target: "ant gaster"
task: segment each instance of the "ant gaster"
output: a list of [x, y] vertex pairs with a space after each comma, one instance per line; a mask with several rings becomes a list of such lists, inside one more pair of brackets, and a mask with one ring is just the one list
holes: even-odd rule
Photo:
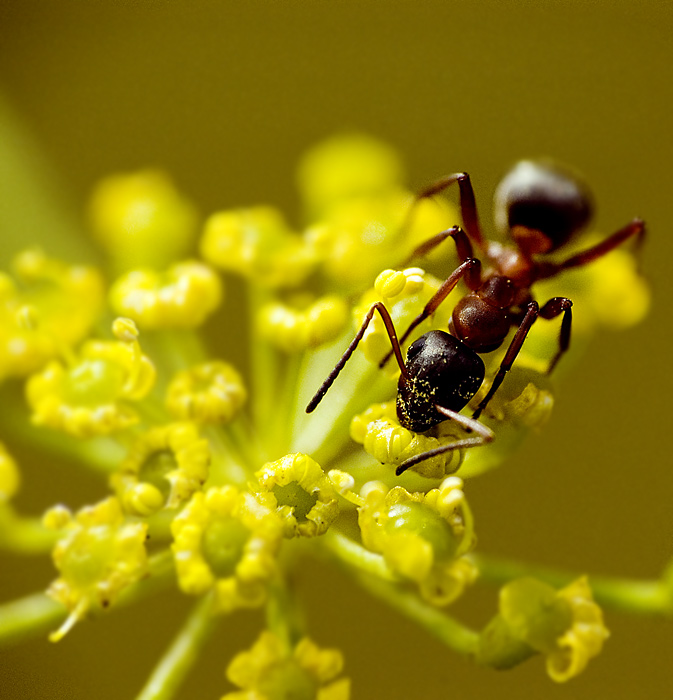
[[[372, 306], [355, 338], [307, 407], [307, 412], [313, 411], [332, 384], [361, 339], [375, 311], [380, 313], [391, 341], [392, 351], [380, 362], [382, 367], [394, 353], [401, 371], [398, 387], [397, 413], [401, 426], [421, 433], [447, 419], [454, 420], [477, 436], [456, 441], [406, 460], [395, 470], [398, 475], [415, 464], [446, 451], [485, 444], [493, 439], [493, 433], [477, 420], [500, 386], [518, 354], [536, 318], [553, 319], [563, 314], [558, 349], [548, 368], [549, 374], [570, 345], [572, 300], [556, 296], [540, 307], [532, 297], [530, 288], [535, 282], [552, 277], [567, 269], [582, 266], [601, 257], [632, 237], [641, 245], [645, 232], [644, 223], [638, 218], [596, 245], [559, 262], [539, 261], [534, 257], [558, 250], [589, 222], [592, 211], [591, 197], [586, 187], [575, 177], [545, 161], [521, 161], [503, 179], [495, 192], [495, 223], [508, 230], [515, 246], [485, 240], [481, 232], [473, 189], [468, 173], [450, 174], [419, 193], [415, 202], [434, 196], [455, 183], [459, 186], [459, 199], [464, 228], [455, 226], [437, 234], [417, 248], [408, 259], [426, 254], [447, 238], [454, 239], [460, 263], [405, 331], [399, 342], [391, 319], [384, 305], [378, 302]], [[402, 359], [400, 347], [418, 325], [434, 313], [462, 278], [470, 291], [454, 306], [448, 332], [430, 331], [414, 342], [408, 350], [406, 366]], [[490, 387], [470, 419], [458, 413], [478, 391], [485, 377], [484, 364], [478, 354], [494, 351], [502, 345], [512, 326], [518, 327]], [[473, 245], [477, 247], [489, 266], [482, 272], [482, 262], [474, 256]]]

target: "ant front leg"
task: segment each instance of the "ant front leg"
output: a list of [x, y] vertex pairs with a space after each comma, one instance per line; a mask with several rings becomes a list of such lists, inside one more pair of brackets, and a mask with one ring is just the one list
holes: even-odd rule
[[470, 448], [487, 444], [494, 440], [494, 432], [474, 418], [469, 418], [449, 409], [436, 404], [435, 410], [458, 424], [469, 432], [476, 433], [475, 437], [462, 439], [430, 450], [410, 458], [401, 463], [396, 469], [396, 476], [400, 475], [410, 468], [426, 460], [444, 453], [458, 449]]
[[559, 263], [543, 263], [537, 280], [551, 277], [565, 270], [589, 264], [615, 249], [624, 242], [631, 238], [635, 238], [634, 248], [638, 257], [638, 264], [640, 260], [640, 252], [646, 235], [645, 223], [640, 219], [636, 218], [627, 225], [596, 245], [569, 258]]
[[[481, 262], [475, 258], [470, 258], [464, 262], [445, 280], [437, 291], [427, 303], [419, 315], [412, 321], [400, 340], [400, 344], [403, 344], [416, 327], [435, 312], [438, 307], [448, 296], [458, 283], [463, 276], [467, 285], [471, 290], [477, 290], [481, 285]], [[379, 364], [379, 368], [385, 366], [392, 353], [388, 353]]]
[[400, 347], [392, 319], [388, 311], [382, 302], [375, 302], [368, 311], [361, 327], [352, 341], [336, 365], [306, 407], [306, 413], [313, 412], [333, 383], [357, 347], [373, 317], [375, 311], [379, 312], [388, 334], [392, 347], [392, 352], [395, 356], [403, 377], [408, 381], [409, 375], [403, 360]]

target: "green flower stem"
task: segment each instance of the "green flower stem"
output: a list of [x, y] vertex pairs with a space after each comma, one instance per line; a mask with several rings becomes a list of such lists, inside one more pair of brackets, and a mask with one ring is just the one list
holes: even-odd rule
[[[30, 638], [43, 635], [59, 626], [68, 615], [68, 611], [60, 604], [48, 597], [45, 593], [39, 592], [0, 606], [0, 647], [12, 645]], [[149, 576], [122, 591], [113, 608], [134, 603], [168, 586], [172, 579], [173, 567], [173, 558], [170, 551], [166, 551], [152, 557], [149, 562]]]
[[219, 430], [219, 426], [206, 426], [203, 433], [210, 443], [212, 460], [210, 473], [213, 481], [217, 484], [231, 483], [243, 488], [250, 476], [250, 470], [247, 464], [247, 459], [244, 459], [238, 445], [232, 440], [231, 435], [227, 430]]
[[354, 577], [365, 590], [416, 622], [440, 640], [451, 649], [463, 655], [474, 656], [477, 651], [480, 635], [422, 600], [414, 593], [402, 590], [394, 583], [400, 581], [389, 569], [380, 555], [370, 552], [345, 536], [329, 530], [322, 539], [328, 550], [333, 554], [344, 570]]
[[184, 679], [198, 658], [203, 647], [214, 630], [219, 619], [212, 612], [213, 597], [208, 594], [196, 605], [186, 622], [163, 657], [157, 665], [148, 681], [137, 697], [137, 700], [168, 700], [174, 697]]
[[209, 356], [204, 347], [200, 337], [195, 331], [188, 329], [166, 329], [161, 331], [141, 333], [139, 339], [143, 349], [147, 348], [149, 356], [158, 361], [161, 367], [167, 370], [169, 374], [186, 369], [191, 366], [201, 363]]
[[[274, 415], [276, 406], [278, 388], [278, 353], [267, 340], [260, 337], [257, 327], [257, 311], [263, 307], [269, 301], [270, 297], [269, 291], [250, 282], [247, 286], [247, 296], [249, 308], [248, 316], [250, 325], [251, 377], [253, 403], [252, 407], [254, 423], [262, 436], [268, 424], [270, 416]], [[272, 455], [265, 455], [265, 459], [270, 459]]]
[[279, 389], [279, 395], [280, 399], [274, 407], [274, 412], [270, 414], [267, 420], [271, 434], [268, 442], [273, 456], [279, 456], [289, 451], [292, 431], [292, 421], [296, 411], [296, 404], [303, 360], [301, 353], [292, 353], [285, 356], [282, 371], [282, 385]]
[[354, 567], [358, 570], [390, 582], [398, 581], [399, 579], [390, 569], [381, 555], [370, 551], [361, 545], [344, 535], [330, 529], [322, 538], [321, 543], [343, 564]]
[[[59, 459], [67, 459], [69, 463], [75, 464], [92, 472], [101, 474], [105, 478], [118, 467], [119, 462], [124, 453], [124, 449], [115, 439], [103, 437], [87, 440], [78, 439], [55, 430], [43, 428], [38, 431], [41, 456], [43, 460], [50, 454]], [[12, 410], [3, 411], [0, 423], [4, 434], [11, 435], [13, 439], [29, 447], [34, 447], [36, 443], [36, 428], [30, 421], [23, 394], [23, 385], [16, 382], [7, 382], [0, 390], [0, 404], [7, 406], [13, 406]]]
[[297, 400], [297, 409], [291, 424], [293, 429], [292, 442], [292, 451], [310, 453], [320, 464], [327, 464], [338, 456], [350, 442], [349, 433], [349, 424], [354, 415], [362, 411], [372, 403], [392, 399], [395, 395], [395, 384], [360, 352], [355, 352], [318, 407], [309, 416], [305, 412], [305, 407], [331, 371], [352, 339], [352, 335], [347, 333], [332, 344], [307, 353], [302, 367]]
[[50, 630], [61, 624], [67, 615], [65, 608], [59, 603], [51, 599], [43, 591], [3, 604], [0, 608], [0, 647], [13, 645], [35, 636], [44, 635]]
[[279, 580], [269, 588], [269, 597], [266, 607], [267, 627], [278, 637], [283, 640], [288, 650], [292, 650], [305, 634], [306, 625], [303, 614], [293, 593], [292, 588], [283, 581]]
[[[590, 575], [589, 581], [595, 600], [602, 606], [629, 613], [650, 615], [673, 616], [673, 594], [663, 580], [642, 580]], [[480, 570], [480, 580], [499, 585], [520, 577], [531, 576], [546, 582], [556, 587], [561, 587], [578, 578], [579, 574], [488, 556], [475, 554], [471, 556]]]
[[26, 247], [26, 242], [41, 243], [53, 254], [80, 261], [84, 259], [91, 261], [97, 258], [89, 237], [85, 236], [81, 228], [79, 213], [71, 198], [61, 186], [59, 176], [44, 157], [33, 137], [4, 95], [0, 92], [0, 127], [3, 137], [0, 141], [0, 189], [3, 205], [0, 209], [0, 223], [3, 233], [0, 261], [4, 267], [15, 253]]
[[59, 537], [59, 534], [44, 527], [41, 518], [18, 517], [9, 506], [0, 506], [0, 548], [18, 553], [22, 555], [43, 554], [50, 551]]
[[419, 598], [417, 594], [401, 590], [392, 584], [370, 576], [358, 575], [357, 579], [360, 585], [371, 594], [385, 602], [424, 628], [453, 651], [465, 656], [474, 657], [478, 649], [480, 634], [452, 618]]

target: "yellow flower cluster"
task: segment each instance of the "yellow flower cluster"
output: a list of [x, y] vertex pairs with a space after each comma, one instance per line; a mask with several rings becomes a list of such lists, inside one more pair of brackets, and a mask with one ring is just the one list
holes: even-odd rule
[[[550, 380], [541, 374], [558, 347], [558, 323], [537, 323], [501, 388], [481, 417], [496, 436], [492, 444], [448, 451], [419, 462], [398, 479], [394, 470], [403, 462], [469, 436], [478, 425], [447, 420], [420, 434], [400, 425], [394, 400], [400, 367], [392, 357], [382, 372], [378, 365], [392, 348], [385, 324], [375, 313], [347, 365], [340, 359], [375, 303], [385, 305], [398, 332], [404, 331], [442, 285], [442, 279], [408, 264], [421, 242], [458, 222], [456, 209], [440, 197], [418, 201], [402, 183], [401, 166], [393, 150], [371, 139], [349, 136], [322, 144], [306, 158], [300, 172], [308, 221], [294, 229], [277, 210], [265, 206], [214, 213], [206, 219], [198, 244], [196, 210], [163, 174], [152, 172], [109, 178], [96, 191], [91, 209], [94, 231], [107, 250], [115, 279], [106, 297], [100, 271], [58, 262], [33, 249], [16, 258], [14, 276], [0, 274], [0, 379], [23, 377], [32, 425], [61, 432], [44, 443], [102, 474], [114, 495], [73, 515], [62, 505], [47, 511], [45, 525], [60, 534], [52, 556], [60, 575], [47, 591], [70, 615], [51, 639], [59, 639], [91, 610], [109, 607], [126, 588], [130, 597], [153, 575], [156, 558], [172, 562], [180, 591], [214, 602], [209, 614], [266, 606], [268, 631], [229, 664], [228, 679], [242, 690], [224, 696], [228, 700], [281, 698], [344, 700], [350, 695], [340, 652], [319, 649], [306, 637], [290, 584], [290, 567], [311, 552], [336, 559], [360, 580], [370, 575], [389, 587], [401, 608], [411, 597], [425, 621], [449, 619], [438, 608], [452, 603], [478, 578], [473, 517], [464, 492], [466, 479], [499, 465], [530, 430], [546, 422], [554, 402]], [[558, 592], [544, 584], [512, 582], [503, 588], [497, 620], [480, 637], [479, 661], [502, 668], [538, 651], [546, 655], [549, 673], [557, 681], [575, 676], [600, 649], [607, 634], [585, 580]], [[637, 322], [647, 308], [647, 290], [622, 252], [576, 272], [591, 296], [569, 275], [575, 306], [591, 308], [576, 327], [581, 339], [596, 325]], [[220, 325], [243, 351], [250, 382], [230, 362], [209, 356], [198, 330], [222, 306], [224, 285], [217, 270], [239, 275], [247, 286], [251, 310], [248, 342], [228, 322]], [[18, 489], [19, 473], [7, 451], [0, 445], [0, 507], [12, 512], [11, 527], [22, 522], [7, 503]], [[412, 334], [403, 347], [430, 329], [447, 329], [455, 300], [467, 293], [462, 285]], [[455, 247], [447, 242], [424, 258], [441, 276], [455, 268]], [[473, 411], [486, 394], [503, 355], [496, 352], [487, 361], [487, 378], [470, 405]], [[323, 397], [330, 393], [313, 415], [305, 415], [311, 396]], [[17, 441], [31, 433], [18, 416]], [[184, 259], [197, 246], [206, 262]], [[148, 560], [145, 541], [150, 533], [153, 552]]]

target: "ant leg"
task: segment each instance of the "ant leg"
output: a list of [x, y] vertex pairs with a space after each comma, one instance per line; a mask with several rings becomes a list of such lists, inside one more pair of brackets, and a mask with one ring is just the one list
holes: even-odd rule
[[469, 448], [482, 445], [487, 444], [493, 441], [495, 436], [492, 430], [478, 421], [436, 404], [435, 409], [440, 413], [451, 419], [470, 432], [476, 433], [477, 437], [463, 439], [432, 449], [408, 459], [401, 463], [396, 469], [396, 476], [400, 475], [410, 468], [421, 462], [443, 453], [457, 449]]
[[468, 236], [480, 249], [485, 250], [485, 243], [480, 228], [475, 197], [470, 178], [467, 173], [456, 173], [444, 177], [419, 192], [412, 206], [409, 217], [420, 200], [435, 196], [457, 182], [459, 187], [459, 201], [464, 228]]
[[558, 316], [563, 312], [563, 316], [559, 338], [559, 348], [556, 354], [552, 360], [546, 374], [549, 374], [552, 372], [560, 358], [567, 350], [570, 344], [572, 317], [572, 301], [564, 297], [555, 297], [546, 302], [540, 310], [539, 314], [542, 318], [550, 320]]
[[630, 238], [635, 237], [634, 247], [637, 255], [641, 251], [646, 231], [644, 221], [636, 218], [624, 227], [596, 245], [569, 258], [559, 263], [542, 264], [541, 275], [536, 279], [544, 279], [555, 275], [564, 270], [588, 264], [608, 253]]
[[496, 375], [486, 396], [481, 402], [473, 414], [472, 418], [477, 419], [488, 404], [502, 383], [506, 374], [511, 368], [513, 363], [521, 349], [527, 335], [539, 314], [539, 307], [537, 302], [532, 301], [527, 305], [527, 310], [507, 350]]
[[[481, 284], [481, 262], [477, 259], [471, 258], [460, 264], [449, 277], [445, 280], [437, 291], [427, 303], [421, 312], [411, 323], [403, 335], [400, 340], [400, 345], [404, 343], [414, 329], [421, 323], [435, 312], [438, 307], [447, 297], [463, 276], [465, 279], [466, 283], [470, 289], [478, 289]], [[386, 364], [392, 353], [388, 353], [378, 365], [382, 368]]]
[[472, 245], [468, 237], [462, 229], [458, 226], [454, 226], [450, 228], [440, 232], [417, 247], [402, 264], [405, 268], [414, 258], [425, 256], [433, 250], [447, 238], [452, 238], [455, 244], [460, 262], [464, 262], [470, 258], [474, 257]]
[[310, 413], [315, 409], [331, 386], [353, 353], [364, 334], [375, 312], [378, 311], [383, 321], [391, 341], [392, 349], [404, 378], [408, 380], [409, 376], [403, 360], [400, 347], [392, 319], [388, 311], [382, 302], [375, 302], [367, 313], [363, 323], [357, 334], [331, 372], [306, 407], [306, 413]]

